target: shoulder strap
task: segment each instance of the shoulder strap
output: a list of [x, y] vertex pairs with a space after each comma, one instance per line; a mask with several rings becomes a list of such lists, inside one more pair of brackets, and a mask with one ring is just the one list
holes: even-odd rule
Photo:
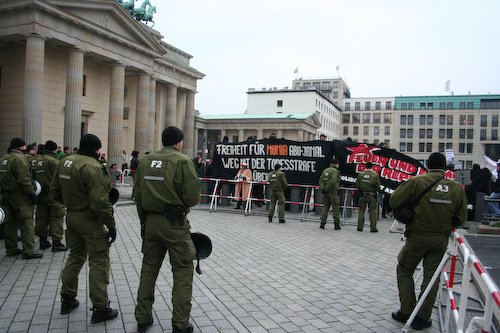
[[440, 180], [444, 179], [444, 177], [440, 177], [425, 189], [416, 199], [413, 203], [413, 205], [416, 205], [425, 194], [431, 190], [433, 186], [437, 184]]

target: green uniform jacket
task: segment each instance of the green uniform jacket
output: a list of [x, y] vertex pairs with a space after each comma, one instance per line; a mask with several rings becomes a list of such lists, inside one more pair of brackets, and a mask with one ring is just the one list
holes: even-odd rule
[[141, 212], [148, 212], [163, 213], [166, 207], [171, 206], [181, 207], [185, 214], [189, 213], [189, 208], [198, 204], [200, 200], [200, 194], [201, 186], [192, 161], [188, 156], [169, 146], [163, 148], [159, 151], [146, 155], [141, 158], [134, 177], [135, 200], [140, 216]]
[[35, 191], [32, 183], [31, 170], [27, 159], [23, 152], [16, 149], [12, 149], [11, 152], [2, 157], [0, 161], [0, 187], [5, 195], [7, 193], [12, 203], [18, 200], [22, 203], [28, 201], [29, 197], [35, 194]]
[[335, 167], [331, 166], [323, 170], [323, 171], [320, 177], [319, 184], [321, 188], [321, 190], [327, 193], [329, 193], [333, 191], [338, 191], [340, 186], [341, 177], [340, 175], [340, 171]]
[[88, 218], [98, 220], [108, 227], [114, 227], [115, 223], [112, 210], [112, 206], [109, 200], [109, 194], [111, 187], [111, 178], [106, 168], [99, 162], [95, 158], [78, 154], [69, 155], [58, 163], [50, 188], [50, 192], [53, 198], [58, 202], [66, 206], [68, 211], [82, 216]]
[[49, 192], [51, 182], [53, 178], [59, 161], [54, 153], [50, 152], [46, 152], [42, 155], [38, 155], [38, 158], [34, 160], [34, 176], [35, 180], [39, 182], [42, 187], [42, 192]]
[[275, 171], [271, 171], [268, 175], [268, 180], [270, 184], [270, 186], [273, 191], [285, 191], [288, 186], [286, 175], [280, 170], [273, 170]]
[[375, 195], [376, 195], [379, 190], [380, 186], [380, 180], [378, 174], [373, 171], [374, 170], [368, 169], [359, 174], [357, 178], [356, 185], [357, 189], [362, 191], [365, 193], [371, 193]]
[[[412, 222], [406, 226], [409, 231], [439, 233], [449, 233], [452, 228], [463, 224], [467, 218], [467, 199], [464, 190], [455, 181], [444, 178], [437, 183], [433, 188], [422, 197], [416, 205], [413, 205], [415, 215]], [[399, 207], [404, 204], [410, 204], [433, 182], [444, 175], [444, 170], [430, 170], [429, 174], [414, 177], [401, 184], [391, 196], [390, 205], [393, 209]]]

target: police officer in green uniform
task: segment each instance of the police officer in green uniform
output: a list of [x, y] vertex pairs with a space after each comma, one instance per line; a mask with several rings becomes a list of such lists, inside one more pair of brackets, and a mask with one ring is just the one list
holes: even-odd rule
[[284, 215], [285, 213], [285, 198], [284, 191], [288, 186], [285, 173], [281, 171], [281, 164], [275, 164], [274, 168], [275, 169], [268, 174], [268, 181], [270, 185], [271, 193], [271, 199], [269, 207], [268, 216], [269, 223], [271, 222], [275, 211], [276, 201], [278, 201], [279, 209], [279, 223], [285, 223]]
[[[45, 144], [43, 154], [34, 159], [34, 178], [42, 186], [42, 191], [38, 198], [38, 203], [36, 211], [36, 233], [40, 238], [40, 249], [45, 249], [52, 246], [52, 252], [65, 251], [68, 249], [61, 242], [64, 230], [63, 225], [63, 220], [65, 213], [64, 207], [49, 195], [50, 185], [55, 173], [56, 168], [59, 162], [56, 156], [57, 144], [49, 139]], [[47, 239], [49, 229], [52, 237], [53, 245]]]
[[[401, 308], [391, 314], [395, 320], [405, 323], [413, 311], [416, 304], [415, 290], [413, 276], [415, 270], [419, 262], [423, 260], [424, 275], [421, 287], [422, 292], [426, 289], [446, 250], [451, 229], [463, 224], [467, 218], [467, 200], [464, 190], [455, 181], [444, 178], [444, 170], [446, 166], [446, 157], [440, 153], [432, 153], [428, 160], [429, 173], [424, 175], [416, 176], [401, 184], [392, 195], [390, 201], [390, 206], [394, 209], [406, 204], [412, 204], [415, 215], [410, 223], [406, 225], [407, 233], [406, 243], [398, 254], [397, 278]], [[430, 327], [432, 323], [430, 318], [438, 289], [439, 278], [431, 290], [411, 325], [413, 329], [418, 330]], [[434, 182], [440, 179], [415, 205], [414, 200]]]
[[169, 126], [162, 132], [162, 142], [164, 147], [159, 151], [143, 156], [134, 176], [135, 200], [141, 224], [141, 235], [143, 239], [143, 260], [135, 314], [138, 325], [138, 332], [144, 332], [153, 322], [152, 310], [156, 280], [166, 253], [168, 252], [174, 281], [173, 285], [172, 298], [173, 311], [172, 316], [173, 333], [188, 333], [193, 332], [193, 325], [189, 322], [191, 307], [193, 272], [193, 261], [196, 255], [196, 250], [190, 235], [190, 225], [186, 217], [190, 207], [199, 204], [201, 186], [192, 161], [189, 157], [181, 152], [183, 145], [183, 132], [177, 127]]
[[89, 263], [89, 281], [90, 297], [93, 304], [91, 323], [97, 323], [114, 318], [118, 315], [118, 311], [109, 307], [107, 288], [109, 281], [109, 271], [110, 267], [109, 248], [116, 238], [116, 231], [112, 208], [109, 198], [109, 194], [111, 187], [111, 178], [105, 167], [98, 161], [101, 142], [99, 138], [92, 134], [85, 134], [81, 139], [78, 153], [69, 155], [60, 161], [56, 169], [54, 177], [51, 183], [50, 192], [54, 199], [67, 208], [66, 225], [66, 239], [70, 252], [61, 275], [62, 285], [60, 294], [62, 299], [61, 314], [67, 314], [80, 304], [76, 298], [78, 289], [78, 277], [81, 269], [88, 257]]
[[340, 201], [338, 193], [340, 185], [340, 180], [341, 178], [339, 168], [339, 163], [337, 159], [332, 159], [330, 166], [323, 171], [320, 177], [319, 183], [321, 191], [323, 195], [323, 206], [322, 215], [320, 221], [320, 228], [325, 229], [326, 220], [331, 206], [333, 211], [334, 227], [335, 230], [340, 230]]
[[356, 185], [358, 192], [358, 203], [359, 207], [358, 224], [357, 231], [363, 231], [366, 207], [368, 206], [369, 211], [370, 227], [370, 232], [378, 232], [377, 225], [377, 198], [380, 185], [379, 175], [372, 170], [373, 165], [370, 161], [366, 165], [366, 170], [360, 173], [357, 178]]
[[[27, 148], [24, 140], [17, 137], [11, 140], [8, 152], [0, 161], [0, 186], [2, 190], [3, 200], [7, 208], [10, 212], [10, 216], [4, 224], [4, 229], [5, 245], [7, 256], [14, 256], [22, 253], [23, 259], [28, 259], [41, 258], [43, 254], [34, 251], [34, 223], [33, 219], [34, 207], [37, 203], [37, 199], [33, 185], [30, 166], [24, 152]], [[18, 238], [17, 231], [20, 227], [23, 250], [18, 249], [17, 244]]]

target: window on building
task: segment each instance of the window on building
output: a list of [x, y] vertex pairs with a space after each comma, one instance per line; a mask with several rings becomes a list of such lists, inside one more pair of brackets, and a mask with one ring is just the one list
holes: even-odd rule
[[467, 109], [473, 109], [474, 107], [473, 106], [473, 102], [467, 102]]
[[339, 86], [339, 81], [334, 81], [333, 84], [333, 88], [338, 88]]
[[453, 102], [447, 102], [447, 109], [452, 110], [453, 108]]
[[459, 118], [459, 124], [462, 125], [466, 125], [466, 115], [460, 115]]
[[381, 103], [379, 100], [377, 103], [376, 101], [375, 108], [377, 110], [381, 110]]
[[497, 141], [498, 139], [498, 129], [492, 129], [491, 132], [491, 140], [493, 141]]
[[426, 116], [424, 115], [420, 115], [420, 125], [425, 125], [426, 121]]
[[353, 113], [352, 116], [352, 121], [353, 125], [354, 123], [358, 123], [359, 125], [360, 121], [360, 113]]
[[421, 142], [419, 144], [419, 152], [425, 152], [425, 143]]
[[381, 114], [379, 113], [374, 113], [373, 116], [373, 123], [375, 123], [379, 124], [381, 121]]
[[425, 129], [419, 129], [419, 138], [421, 139], [425, 138]]
[[433, 125], [433, 115], [427, 115], [427, 125]]
[[406, 115], [401, 115], [400, 118], [400, 125], [406, 125], [407, 121], [407, 119]]
[[349, 134], [349, 128], [348, 126], [344, 126], [343, 129], [343, 134], [344, 136], [348, 136]]
[[359, 133], [359, 128], [358, 126], [354, 126], [353, 129], [353, 135], [358, 135]]
[[365, 110], [371, 110], [371, 103], [369, 102], [365, 102]]
[[466, 133], [465, 129], [459, 129], [459, 139], [465, 139]]
[[444, 153], [445, 149], [444, 147], [445, 147], [444, 143], [439, 143], [439, 144], [438, 148], [439, 152]]
[[401, 103], [401, 110], [407, 110], [408, 109], [407, 104], [408, 103]]
[[388, 136], [389, 134], [390, 136], [390, 126], [385, 126], [384, 129], [384, 135]]
[[242, 138], [241, 137], [239, 141], [237, 134], [236, 136], [232, 136], [232, 142], [239, 142], [245, 140]]
[[473, 153], [473, 144], [471, 143], [467, 143], [466, 146], [466, 153]]
[[446, 107], [446, 103], [444, 102], [440, 102], [439, 104], [439, 108], [440, 110], [444, 110]]
[[386, 101], [386, 110], [392, 110], [392, 102], [390, 101]]
[[308, 89], [310, 87], [310, 83], [308, 82], [306, 83], [304, 83], [303, 87], [304, 89]]
[[384, 113], [384, 123], [387, 124], [391, 124], [392, 122], [392, 114], [388, 113]]
[[499, 119], [498, 115], [492, 115], [492, 117], [491, 121], [492, 125], [490, 126], [494, 127], [498, 127], [498, 117]]
[[400, 138], [406, 138], [406, 129], [400, 129]]
[[374, 145], [378, 145], [379, 143], [379, 139], [374, 139]]
[[487, 125], [487, 115], [481, 115], [480, 118], [480, 126], [482, 127], [486, 127]]
[[426, 152], [432, 152], [432, 143], [426, 143]]
[[378, 136], [380, 135], [380, 131], [379, 126], [374, 126], [374, 136]]
[[446, 149], [453, 149], [453, 144], [451, 142], [447, 142], [449, 143], [446, 143]]
[[369, 113], [363, 113], [363, 123], [369, 123], [367, 124], [371, 123], [371, 114]]
[[474, 115], [468, 115], [467, 118], [467, 125], [474, 125]]
[[427, 129], [426, 132], [426, 138], [431, 139], [432, 139], [433, 135], [433, 130], [431, 129]]
[[85, 75], [83, 75], [83, 83], [82, 92], [82, 96], [87, 96], [86, 92], [87, 90], [87, 76]]
[[461, 142], [459, 144], [459, 153], [465, 153], [465, 143]]
[[389, 148], [390, 144], [390, 140], [389, 139], [385, 139], [384, 142], [386, 147]]
[[277, 100], [277, 107], [282, 107], [283, 105], [283, 100]]
[[408, 106], [409, 111], [410, 110], [414, 110], [414, 103], [409, 103]]
[[407, 138], [413, 138], [413, 129], [408, 129], [407, 132]]
[[338, 99], [338, 92], [333, 92], [332, 95], [333, 93], [333, 98], [336, 99]]
[[355, 102], [355, 109], [356, 111], [360, 110], [360, 102]]
[[480, 132], [480, 140], [486, 140], [486, 129], [481, 129]]
[[330, 90], [330, 82], [322, 82], [322, 90]]
[[369, 126], [364, 126], [363, 129], [363, 135], [368, 136], [369, 134]]
[[350, 102], [346, 102], [345, 105], [345, 109], [346, 111], [350, 111], [350, 105], [351, 103]]
[[350, 122], [350, 115], [349, 113], [347, 114], [342, 114], [342, 123], [349, 124]]
[[453, 125], [453, 115], [447, 115], [447, 125]]
[[466, 103], [464, 102], [459, 102], [459, 109], [465, 109]]
[[446, 132], [446, 138], [448, 139], [452, 139], [453, 137], [453, 129], [447, 129]]
[[446, 121], [446, 116], [444, 115], [440, 115], [439, 118], [439, 125], [445, 125]]
[[441, 128], [439, 130], [439, 137], [440, 139], [444, 139], [445, 137], [445, 129]]
[[413, 150], [413, 143], [411, 142], [407, 142], [406, 148], [407, 152], [412, 152]]
[[405, 152], [406, 150], [406, 143], [404, 142], [400, 142], [400, 146], [399, 151], [401, 152]]
[[474, 129], [467, 129], [467, 139], [473, 139], [474, 135]]
[[427, 103], [427, 109], [429, 110], [433, 110], [433, 103]]
[[369, 144], [367, 143], [369, 143], [368, 139], [363, 139], [363, 143]]
[[426, 103], [420, 103], [420, 110], [426, 110]]
[[313, 86], [314, 86], [316, 90], [320, 90], [320, 82], [313, 82]]
[[409, 125], [413, 125], [414, 123], [414, 116], [412, 115], [408, 115], [407, 124]]

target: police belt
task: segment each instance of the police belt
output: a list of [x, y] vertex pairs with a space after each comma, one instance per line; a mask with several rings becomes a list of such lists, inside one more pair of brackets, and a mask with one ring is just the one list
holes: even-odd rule
[[182, 207], [178, 206], [174, 206], [166, 205], [164, 208], [163, 212], [163, 216], [164, 216], [171, 222], [176, 222], [178, 221], [181, 225], [183, 224], [186, 217], [186, 215], [183, 210]]

